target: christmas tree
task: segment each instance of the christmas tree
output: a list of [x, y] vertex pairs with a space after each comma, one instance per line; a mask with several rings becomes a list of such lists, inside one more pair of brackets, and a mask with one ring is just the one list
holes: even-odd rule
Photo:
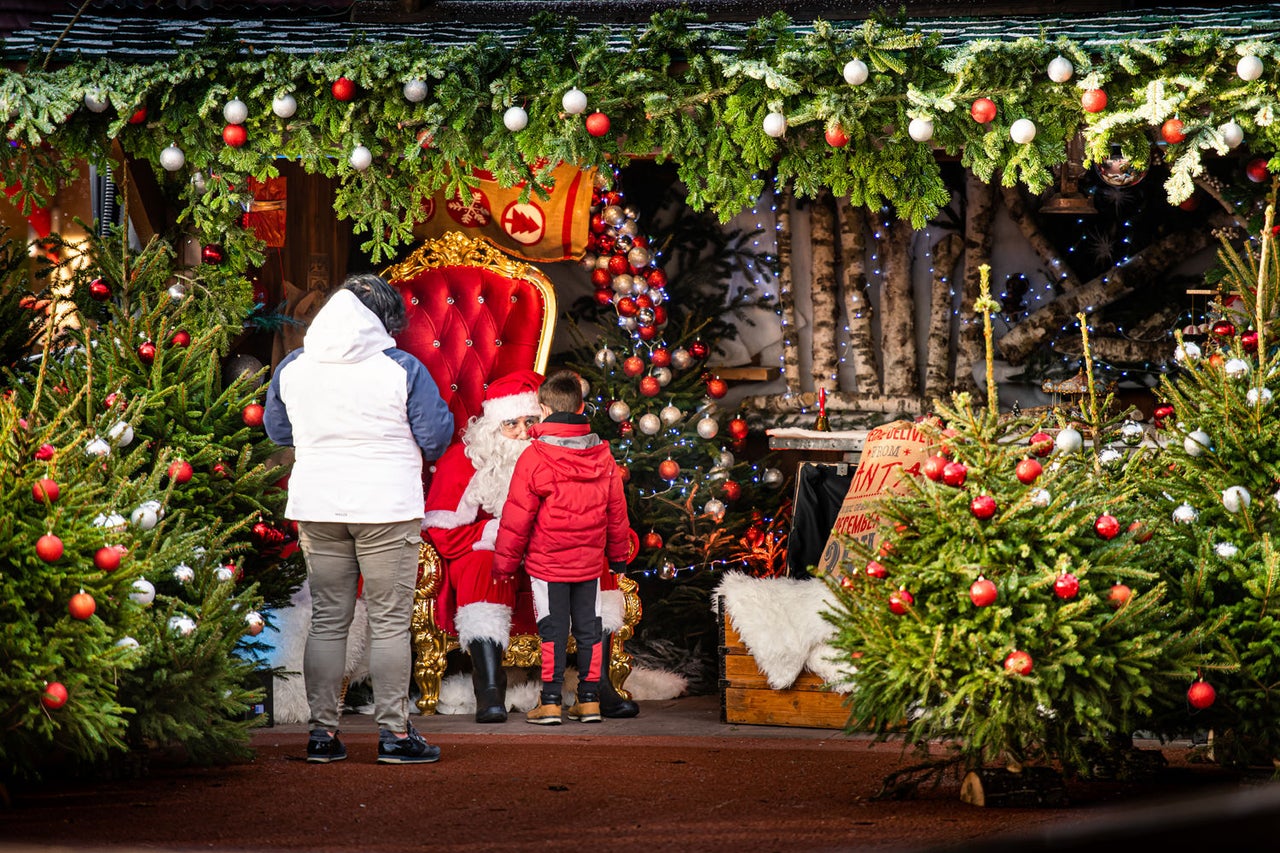
[[[1081, 422], [1056, 412], [1054, 426], [1020, 416], [1000, 417], [989, 366], [987, 406], [975, 406], [966, 393], [936, 405], [942, 421], [926, 420], [916, 426], [932, 440], [932, 452], [917, 469], [901, 469], [903, 491], [886, 494], [875, 506], [881, 522], [876, 543], [847, 540], [853, 556], [829, 582], [836, 602], [828, 617], [838, 631], [832, 644], [850, 659], [849, 729], [871, 729], [882, 739], [900, 736], [923, 755], [942, 742], [955, 751], [947, 759], [925, 762], [930, 775], [956, 767], [973, 771], [988, 766], [1044, 765], [1071, 774], [1088, 774], [1129, 743], [1131, 734], [1148, 718], [1154, 693], [1170, 673], [1191, 673], [1195, 631], [1179, 631], [1163, 585], [1141, 555], [1147, 536], [1133, 478], [1147, 467], [1146, 451], [1121, 440], [1107, 405], [1091, 394]], [[990, 312], [997, 309], [987, 293], [976, 306], [986, 321], [988, 366], [991, 362]]]
[[1268, 207], [1259, 238], [1239, 250], [1223, 237], [1217, 313], [1209, 335], [1198, 342], [1180, 336], [1176, 352], [1177, 372], [1162, 379], [1156, 417], [1165, 441], [1160, 477], [1149, 482], [1148, 499], [1164, 522], [1156, 540], [1167, 552], [1166, 574], [1182, 608], [1199, 622], [1221, 626], [1215, 651], [1218, 665], [1204, 670], [1194, 682], [1167, 697], [1162, 726], [1174, 732], [1211, 731], [1214, 760], [1229, 765], [1266, 764], [1280, 757], [1280, 625], [1275, 614], [1280, 603], [1280, 554], [1276, 553], [1280, 519], [1280, 451], [1275, 438], [1279, 424], [1273, 399], [1280, 385], [1276, 299], [1280, 289], [1280, 271], [1272, 229], [1273, 208]]
[[0, 486], [10, 507], [0, 551], [0, 618], [11, 628], [0, 642], [8, 665], [0, 679], [1, 762], [16, 776], [38, 775], [53, 765], [100, 762], [125, 750], [181, 744], [195, 760], [228, 760], [248, 755], [249, 707], [263, 698], [255, 675], [262, 652], [254, 639], [264, 626], [263, 605], [285, 601], [301, 581], [300, 560], [285, 556], [288, 532], [272, 522], [283, 500], [278, 471], [266, 461], [274, 448], [261, 432], [257, 376], [222, 382], [218, 345], [229, 341], [228, 307], [200, 270], [176, 270], [172, 248], [158, 239], [134, 254], [118, 230], [79, 249], [68, 298], [52, 288], [37, 294], [50, 302], [41, 349], [6, 366]]

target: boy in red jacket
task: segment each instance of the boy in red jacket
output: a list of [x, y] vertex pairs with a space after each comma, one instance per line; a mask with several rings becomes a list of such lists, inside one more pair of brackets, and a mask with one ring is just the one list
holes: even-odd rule
[[589, 421], [584, 414], [582, 380], [576, 372], [563, 370], [549, 376], [537, 390], [544, 421], [528, 428], [531, 441], [516, 463], [496, 539], [493, 572], [495, 581], [511, 583], [522, 560], [532, 585], [535, 616], [541, 640], [542, 678], [541, 704], [526, 714], [528, 723], [559, 726], [568, 636], [572, 632], [577, 644], [579, 687], [576, 703], [568, 709], [568, 718], [585, 722], [601, 721], [599, 695], [595, 692], [603, 667], [599, 594], [599, 580], [606, 561], [612, 571], [624, 570], [629, 544], [629, 523], [621, 476], [608, 445], [590, 430]]

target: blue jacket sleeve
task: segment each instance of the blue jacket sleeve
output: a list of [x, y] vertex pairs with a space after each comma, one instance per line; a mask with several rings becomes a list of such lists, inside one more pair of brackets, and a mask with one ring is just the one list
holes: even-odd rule
[[292, 426], [287, 409], [280, 396], [279, 383], [283, 370], [303, 351], [299, 348], [289, 353], [278, 365], [269, 384], [264, 409], [264, 427], [269, 438], [275, 443], [282, 446], [290, 446], [294, 444], [292, 432]]
[[407, 414], [410, 427], [416, 441], [427, 459], [437, 459], [450, 444], [454, 428], [453, 416], [440, 394], [439, 390], [426, 367], [414, 355], [399, 349], [390, 349], [385, 353], [404, 368], [407, 379]]

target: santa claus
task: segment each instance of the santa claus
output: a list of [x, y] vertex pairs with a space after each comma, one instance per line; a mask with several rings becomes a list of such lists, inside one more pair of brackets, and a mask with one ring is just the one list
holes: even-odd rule
[[[507, 720], [506, 675], [501, 662], [511, 634], [537, 634], [528, 577], [521, 574], [514, 587], [492, 583], [493, 546], [516, 461], [529, 442], [527, 428], [542, 417], [536, 394], [543, 376], [526, 369], [505, 375], [487, 384], [481, 414], [469, 420], [460, 442], [451, 446], [436, 463], [427, 494], [422, 532], [443, 559], [442, 583], [436, 600], [438, 625], [456, 635], [472, 661], [477, 723], [498, 723]], [[601, 617], [604, 649], [609, 649], [610, 634], [623, 626], [624, 600], [610, 572], [602, 565]], [[606, 674], [600, 680], [601, 713], [612, 718], [636, 716], [639, 706], [618, 694]]]

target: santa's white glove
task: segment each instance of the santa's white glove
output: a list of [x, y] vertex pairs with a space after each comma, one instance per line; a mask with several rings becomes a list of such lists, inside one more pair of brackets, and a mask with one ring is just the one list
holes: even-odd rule
[[485, 523], [480, 539], [473, 546], [473, 550], [486, 550], [490, 551], [494, 550], [500, 521], [497, 519], [491, 519]]

